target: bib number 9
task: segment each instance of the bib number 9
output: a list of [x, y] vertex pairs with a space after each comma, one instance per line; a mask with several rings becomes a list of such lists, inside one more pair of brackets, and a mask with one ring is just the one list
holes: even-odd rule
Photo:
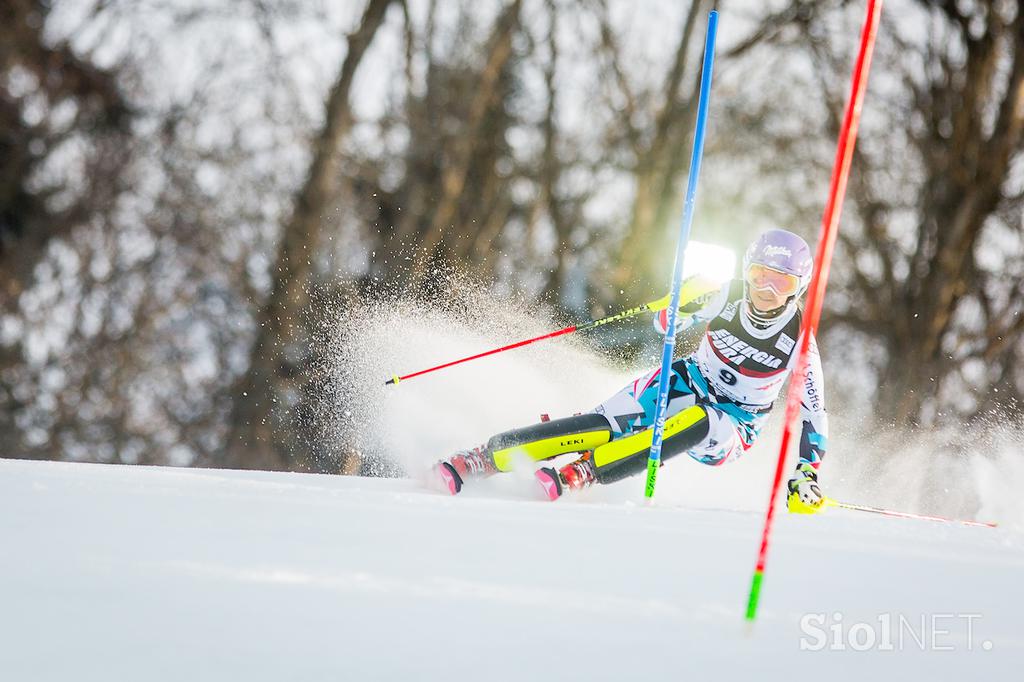
[[731, 386], [736, 384], [738, 380], [735, 374], [730, 371], [726, 369], [720, 369], [720, 379], [726, 384]]

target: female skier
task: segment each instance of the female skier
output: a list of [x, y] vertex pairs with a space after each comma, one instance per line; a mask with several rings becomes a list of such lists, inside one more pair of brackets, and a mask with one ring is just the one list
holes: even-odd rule
[[[662, 454], [664, 460], [684, 452], [702, 464], [717, 466], [736, 459], [753, 444], [795, 362], [801, 327], [800, 299], [809, 284], [813, 259], [805, 240], [790, 232], [776, 228], [760, 235], [745, 252], [742, 279], [726, 283], [716, 291], [695, 277], [684, 283], [676, 333], [700, 324], [706, 328], [696, 352], [672, 363]], [[544, 422], [495, 435], [484, 445], [457, 453], [433, 467], [446, 490], [456, 495], [467, 479], [510, 471], [515, 458], [525, 455], [537, 462], [572, 452], [582, 453], [579, 459], [559, 469], [544, 466], [535, 473], [548, 498], [554, 500], [569, 490], [610, 483], [645, 470], [652, 438], [651, 428], [660, 378], [660, 367], [632, 382], [588, 413]], [[812, 336], [801, 406], [802, 428], [799, 463], [788, 484], [790, 511], [812, 513], [821, 508], [823, 497], [817, 483], [817, 471], [826, 448], [827, 428], [821, 362]], [[655, 314], [654, 325], [661, 334], [666, 332], [667, 309]]]

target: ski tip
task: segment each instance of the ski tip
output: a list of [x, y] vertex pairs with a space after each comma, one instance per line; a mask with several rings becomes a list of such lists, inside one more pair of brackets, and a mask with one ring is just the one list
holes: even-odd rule
[[535, 472], [535, 476], [540, 484], [546, 499], [553, 501], [557, 500], [561, 495], [561, 487], [556, 469], [544, 467]]
[[460, 492], [462, 485], [462, 481], [452, 465], [447, 462], [441, 462], [434, 466], [435, 475], [440, 482], [442, 491], [454, 496]]

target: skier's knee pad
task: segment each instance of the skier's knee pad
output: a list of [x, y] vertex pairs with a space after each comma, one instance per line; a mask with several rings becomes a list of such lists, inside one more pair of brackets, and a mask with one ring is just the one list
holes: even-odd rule
[[607, 419], [599, 414], [589, 413], [571, 417], [553, 420], [505, 432], [494, 436], [488, 441], [487, 446], [493, 456], [496, 467], [502, 471], [510, 471], [514, 466], [514, 457], [523, 453], [535, 461], [543, 460], [565, 453], [591, 450], [611, 440], [611, 430]]
[[[598, 483], [610, 483], [640, 472], [646, 468], [652, 442], [653, 430], [649, 428], [641, 432], [618, 439], [594, 449], [594, 462]], [[689, 450], [699, 444], [708, 436], [710, 427], [707, 412], [702, 406], [696, 405], [683, 410], [666, 420], [663, 435], [661, 458], [666, 459]]]

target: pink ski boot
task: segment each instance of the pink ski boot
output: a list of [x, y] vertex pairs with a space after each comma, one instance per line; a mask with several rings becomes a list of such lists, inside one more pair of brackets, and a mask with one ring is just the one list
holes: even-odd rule
[[481, 478], [489, 476], [497, 472], [491, 453], [483, 446], [479, 446], [470, 450], [463, 450], [456, 453], [447, 459], [439, 462], [434, 466], [433, 470], [441, 482], [443, 489], [454, 495], [460, 492], [466, 479], [474, 477]]
[[587, 451], [577, 460], [557, 470], [552, 467], [544, 467], [535, 472], [535, 476], [542, 487], [545, 495], [551, 501], [557, 500], [565, 490], [576, 490], [585, 488], [594, 483], [596, 478], [591, 452]]

